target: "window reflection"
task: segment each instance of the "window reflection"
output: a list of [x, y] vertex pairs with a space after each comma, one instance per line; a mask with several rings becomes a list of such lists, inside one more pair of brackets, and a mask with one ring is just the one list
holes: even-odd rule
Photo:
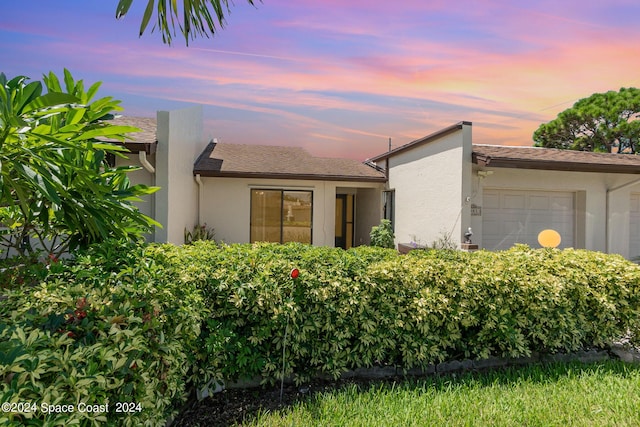
[[286, 190], [272, 190], [256, 189], [251, 191], [251, 215], [250, 242], [262, 241], [283, 243], [292, 242], [311, 243], [312, 239], [312, 191]]

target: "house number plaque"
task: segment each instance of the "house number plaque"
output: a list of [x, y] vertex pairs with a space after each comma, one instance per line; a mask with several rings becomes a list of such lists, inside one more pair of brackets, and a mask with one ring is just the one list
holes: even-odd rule
[[474, 204], [472, 204], [471, 207], [471, 216], [481, 216], [481, 207]]

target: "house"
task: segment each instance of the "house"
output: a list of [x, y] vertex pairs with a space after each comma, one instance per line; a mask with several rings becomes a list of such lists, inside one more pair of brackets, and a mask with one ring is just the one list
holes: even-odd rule
[[537, 235], [544, 229], [556, 230], [561, 236], [560, 248], [572, 247], [621, 254], [629, 259], [640, 255], [640, 156], [572, 151], [531, 147], [511, 147], [472, 144], [472, 123], [462, 122], [370, 159], [385, 169], [388, 179], [386, 190], [392, 199], [393, 211], [384, 213], [394, 221], [396, 239], [400, 242], [416, 241], [428, 244], [438, 239], [442, 233], [449, 233], [455, 242], [463, 242], [465, 232], [470, 226], [474, 233], [472, 239], [481, 248], [492, 250], [507, 249], [517, 242], [540, 248]]
[[369, 231], [380, 222], [380, 197], [386, 178], [382, 172], [355, 160], [314, 157], [302, 148], [256, 145], [226, 144], [211, 142], [197, 159], [193, 169], [200, 191], [199, 221], [212, 225], [217, 231], [218, 237], [228, 242], [250, 242], [259, 241], [282, 242], [297, 241], [316, 245], [348, 248], [354, 245], [369, 243]]
[[128, 160], [116, 159], [116, 163], [143, 166], [131, 176], [133, 182], [160, 186], [161, 190], [139, 205], [142, 211], [165, 226], [149, 236], [150, 240], [183, 243], [185, 229], [204, 223], [216, 230], [216, 238], [229, 242], [277, 241], [284, 242], [293, 240], [324, 246], [348, 247], [368, 243], [370, 229], [384, 217], [392, 220], [397, 244], [412, 241], [428, 245], [446, 236], [458, 246], [470, 226], [473, 231], [472, 241], [482, 248], [493, 250], [507, 249], [517, 242], [539, 248], [538, 235], [544, 229], [556, 230], [562, 238], [559, 247], [574, 247], [621, 254], [629, 258], [640, 255], [640, 156], [569, 151], [530, 147], [512, 147], [472, 144], [472, 123], [461, 122], [372, 158], [364, 163], [347, 159], [317, 158], [301, 148], [221, 143], [202, 139], [202, 111], [199, 107], [169, 112], [158, 112], [157, 120], [124, 118], [118, 119], [145, 129], [134, 140], [124, 143], [132, 152]]
[[[151, 122], [132, 118], [118, 118], [122, 123], [146, 128], [135, 140], [124, 143], [132, 152], [128, 160], [116, 159], [116, 165], [143, 165], [131, 178], [132, 182], [161, 186], [160, 190], [138, 205], [142, 212], [153, 217], [164, 226], [148, 238], [153, 241], [183, 244], [185, 231], [200, 223], [214, 228], [217, 239], [231, 243], [262, 241], [282, 242], [297, 241], [322, 246], [348, 247], [369, 243], [369, 231], [380, 222], [381, 196], [386, 180], [384, 173], [373, 167], [354, 160], [315, 157], [302, 148], [220, 143], [214, 140], [203, 144], [201, 133], [202, 111], [197, 107], [173, 112], [157, 112], [157, 138], [151, 137]], [[144, 167], [144, 160], [152, 167]]]

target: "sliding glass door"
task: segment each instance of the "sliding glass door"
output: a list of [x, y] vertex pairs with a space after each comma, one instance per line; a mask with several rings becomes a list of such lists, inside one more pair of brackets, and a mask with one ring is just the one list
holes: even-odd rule
[[283, 243], [290, 242], [312, 243], [312, 221], [313, 195], [312, 191], [289, 190], [254, 189], [251, 192], [251, 211], [250, 242], [262, 241]]

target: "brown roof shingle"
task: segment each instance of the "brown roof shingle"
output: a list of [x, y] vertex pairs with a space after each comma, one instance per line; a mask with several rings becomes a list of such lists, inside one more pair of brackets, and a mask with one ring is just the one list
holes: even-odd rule
[[105, 141], [114, 143], [123, 146], [132, 152], [146, 151], [147, 155], [155, 153], [157, 144], [157, 120], [154, 118], [126, 116], [120, 116], [115, 118], [110, 122], [114, 125], [125, 126], [134, 126], [142, 130], [140, 132], [130, 133], [124, 143], [121, 141], [104, 139]]
[[316, 180], [333, 180], [383, 182], [387, 179], [384, 174], [374, 168], [352, 159], [330, 158], [315, 157], [302, 148], [297, 147], [216, 143], [212, 142], [207, 146], [194, 165], [194, 174], [213, 177], [244, 177]]
[[551, 170], [593, 172], [625, 173], [640, 174], [640, 155], [600, 153], [557, 149], [533, 147], [500, 146], [484, 145], [473, 145], [472, 162], [481, 166]]

